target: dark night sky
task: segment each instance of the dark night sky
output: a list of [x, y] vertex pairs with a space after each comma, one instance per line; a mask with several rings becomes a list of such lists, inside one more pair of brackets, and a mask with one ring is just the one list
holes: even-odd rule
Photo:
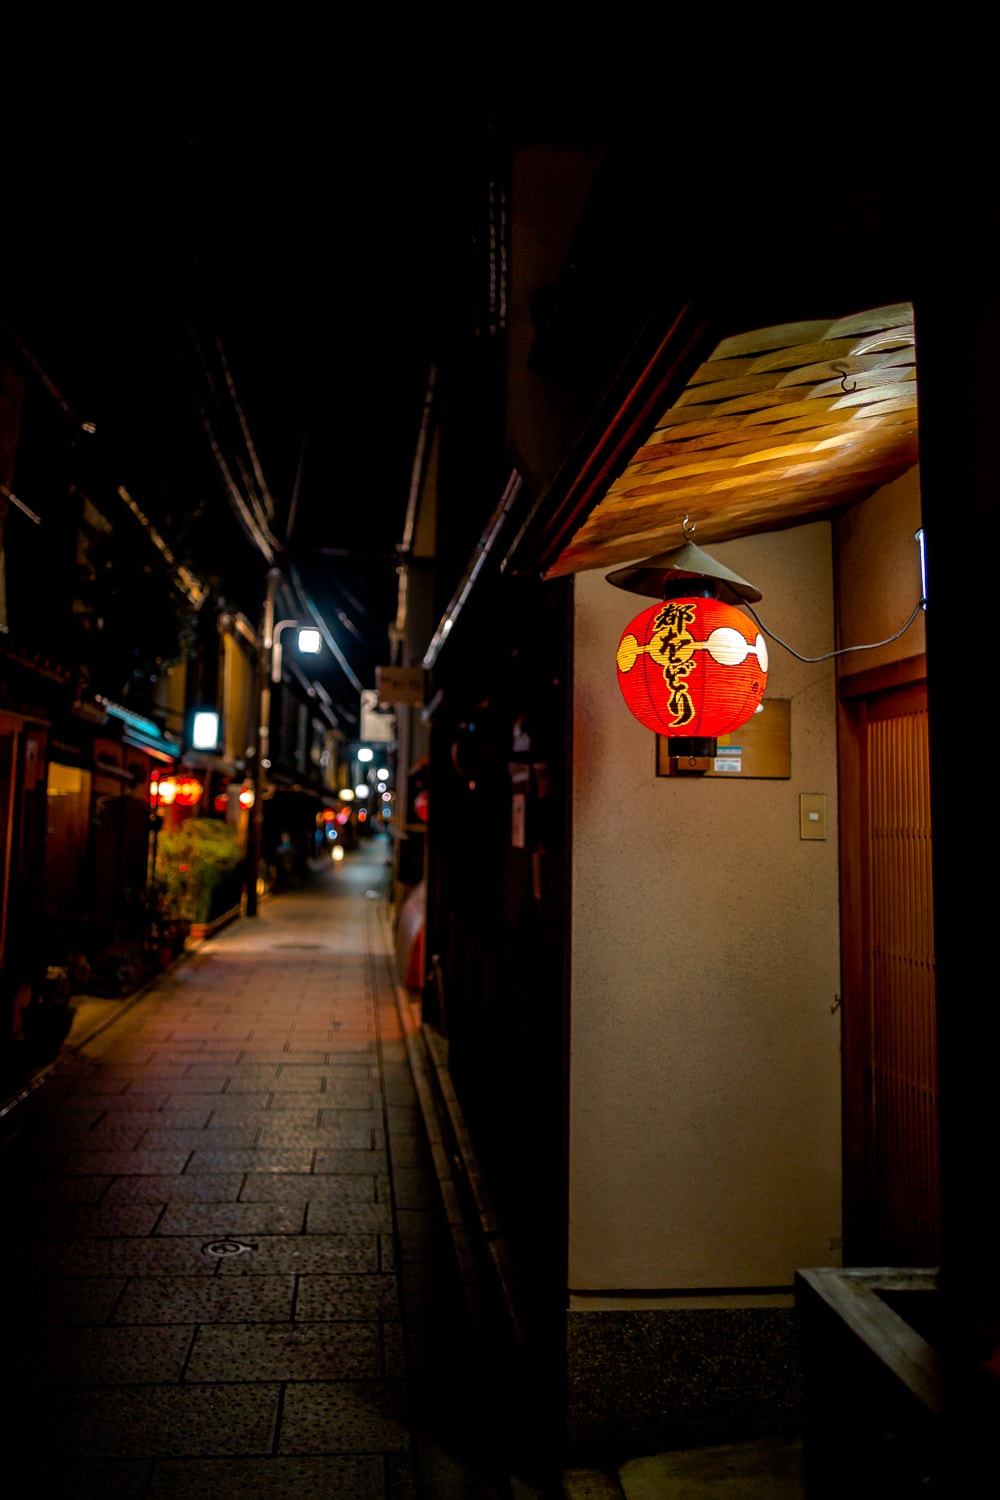
[[[516, 69], [483, 22], [412, 23], [406, 36], [397, 17], [386, 37], [349, 18], [332, 37], [293, 15], [256, 36], [244, 27], [237, 52], [227, 24], [211, 40], [180, 13], [156, 37], [115, 34], [115, 47], [58, 32], [60, 75], [47, 45], [11, 70], [0, 174], [0, 313], [36, 356], [81, 420], [96, 423], [93, 450], [203, 577], [218, 576], [229, 599], [257, 620], [266, 566], [236, 522], [197, 409], [221, 342], [275, 508], [273, 531], [296, 558], [320, 609], [346, 612], [367, 640], [337, 630], [348, 658], [367, 686], [388, 649], [385, 630], [395, 604], [394, 547], [399, 543], [428, 369], [456, 333], [473, 325], [473, 237], [485, 216], [487, 140], [513, 135], [578, 136], [597, 101], [609, 113], [607, 47], [583, 41], [575, 61], [568, 39], [518, 41]], [[357, 696], [335, 669], [329, 687], [352, 707]], [[296, 491], [295, 524], [289, 541], [286, 527]], [[223, 392], [208, 406], [233, 410]]]
[[[197, 407], [205, 404], [228, 451], [235, 412], [220, 377], [220, 343], [275, 507], [272, 531], [287, 547], [364, 685], [374, 685], [374, 664], [387, 659], [385, 626], [394, 608], [396, 577], [391, 555], [400, 538], [428, 366], [456, 321], [472, 316], [463, 299], [473, 215], [469, 193], [486, 190], [469, 167], [487, 128], [485, 110], [464, 118], [439, 106], [388, 134], [368, 120], [345, 130], [344, 117], [314, 106], [246, 124], [161, 119], [154, 125], [38, 124], [15, 136], [4, 189], [12, 234], [0, 248], [0, 311], [80, 418], [97, 424], [92, 449], [203, 576], [219, 575], [225, 593], [256, 620], [266, 565], [236, 522]], [[331, 686], [348, 705], [357, 700], [335, 668]], [[337, 610], [347, 613], [366, 641], [337, 626]], [[323, 547], [357, 553], [345, 558], [318, 551]]]

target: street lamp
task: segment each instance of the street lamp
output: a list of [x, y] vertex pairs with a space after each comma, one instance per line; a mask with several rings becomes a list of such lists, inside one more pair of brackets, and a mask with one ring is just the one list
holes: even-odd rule
[[298, 626], [297, 646], [300, 653], [313, 655], [320, 653], [322, 640], [320, 631], [313, 627], [302, 626], [295, 619], [285, 619], [275, 625], [272, 632], [270, 677], [272, 683], [279, 683], [281, 679], [282, 665], [282, 653], [281, 632], [288, 627]]

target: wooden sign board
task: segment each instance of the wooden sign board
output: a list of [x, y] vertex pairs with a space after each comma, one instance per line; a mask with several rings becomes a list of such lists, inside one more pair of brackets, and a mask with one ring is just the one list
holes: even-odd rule
[[406, 706], [422, 707], [425, 703], [426, 673], [422, 667], [408, 667], [386, 666], [376, 668], [376, 684], [379, 703]]
[[[745, 725], [717, 739], [717, 753], [703, 774], [710, 777], [736, 779], [788, 779], [791, 773], [790, 734], [790, 700], [764, 698], [762, 709]], [[656, 775], [663, 776], [679, 774], [670, 767], [673, 741], [667, 737], [657, 735], [656, 740]]]

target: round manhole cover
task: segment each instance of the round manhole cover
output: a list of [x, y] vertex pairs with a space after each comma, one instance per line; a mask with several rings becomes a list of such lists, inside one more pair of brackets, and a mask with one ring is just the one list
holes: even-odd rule
[[232, 1238], [226, 1238], [205, 1243], [202, 1248], [203, 1253], [219, 1258], [239, 1255], [256, 1249], [256, 1245]]

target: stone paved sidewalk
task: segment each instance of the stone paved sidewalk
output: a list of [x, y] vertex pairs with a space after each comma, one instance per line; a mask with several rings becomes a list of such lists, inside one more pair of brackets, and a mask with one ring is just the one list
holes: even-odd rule
[[489, 1421], [446, 1264], [447, 1246], [397, 1011], [378, 902], [387, 876], [387, 849], [379, 843], [330, 869], [308, 889], [274, 899], [194, 952], [4, 1117], [0, 1169], [5, 1225], [0, 1247], [7, 1375], [5, 1454], [19, 1475], [7, 1493], [154, 1500], [164, 1497], [433, 1500], [454, 1495], [486, 1500], [511, 1494], [490, 1455]]

